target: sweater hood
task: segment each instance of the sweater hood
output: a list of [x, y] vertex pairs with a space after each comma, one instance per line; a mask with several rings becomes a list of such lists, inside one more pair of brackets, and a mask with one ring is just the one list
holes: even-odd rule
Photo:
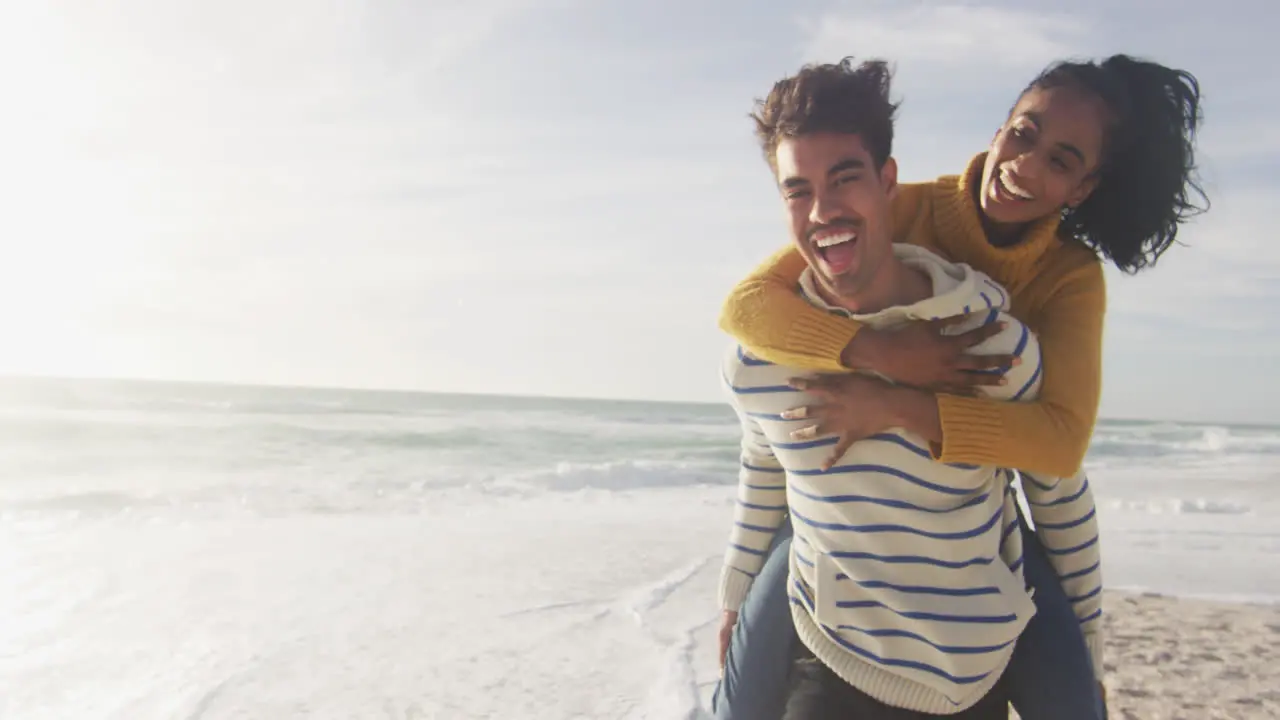
[[799, 281], [802, 294], [809, 302], [828, 311], [845, 315], [871, 327], [885, 328], [916, 320], [932, 320], [994, 310], [1008, 312], [1008, 294], [986, 275], [966, 264], [950, 262], [933, 252], [917, 245], [898, 243], [893, 246], [895, 256], [908, 265], [925, 273], [931, 281], [933, 295], [912, 304], [890, 307], [874, 313], [854, 313], [824, 301], [817, 290], [816, 280], [810, 267], [804, 270]]

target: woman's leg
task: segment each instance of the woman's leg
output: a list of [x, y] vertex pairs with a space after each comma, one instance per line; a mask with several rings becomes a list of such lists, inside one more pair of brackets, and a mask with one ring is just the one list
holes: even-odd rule
[[792, 621], [787, 586], [792, 529], [788, 518], [777, 533], [764, 566], [754, 581], [741, 608], [726, 656], [723, 676], [712, 698], [712, 710], [716, 720], [778, 720], [782, 715], [786, 699], [790, 667], [797, 638]]
[[1105, 718], [1099, 687], [1092, 668], [1092, 661], [1073, 608], [1037, 536], [1023, 522], [1024, 572], [1028, 585], [1034, 589], [1034, 600], [1037, 611], [1018, 640], [1004, 680], [1012, 704], [1022, 718], [1029, 720], [1100, 720]]

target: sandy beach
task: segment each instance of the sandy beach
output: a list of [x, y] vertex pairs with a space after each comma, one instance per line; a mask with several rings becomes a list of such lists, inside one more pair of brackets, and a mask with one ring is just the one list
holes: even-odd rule
[[1280, 718], [1280, 605], [1255, 605], [1209, 602], [1146, 594], [1110, 593], [1105, 606], [1108, 618], [1106, 658], [1109, 717], [1124, 720], [1187, 720]]

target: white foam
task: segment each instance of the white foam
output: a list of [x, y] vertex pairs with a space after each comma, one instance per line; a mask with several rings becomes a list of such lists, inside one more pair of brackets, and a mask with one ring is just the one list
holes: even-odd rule
[[538, 499], [436, 507], [418, 516], [298, 516], [282, 518], [222, 518], [153, 525], [121, 519], [65, 523], [52, 532], [0, 522], [0, 571], [10, 588], [0, 598], [0, 716], [37, 720], [74, 717], [176, 718], [349, 717], [698, 718], [703, 695], [714, 676], [714, 587], [729, 507], [719, 489], [635, 494], [548, 494]]
[[594, 489], [625, 491], [649, 488], [665, 488], [710, 485], [723, 486], [736, 481], [736, 477], [726, 474], [721, 467], [710, 467], [706, 464], [674, 461], [621, 460], [601, 463], [584, 463], [560, 462], [549, 468], [523, 473], [517, 473], [495, 479], [492, 483], [498, 487], [522, 486], [527, 488], [563, 491]]
[[1170, 498], [1157, 500], [1136, 500], [1114, 499], [1104, 502], [1107, 508], [1120, 511], [1149, 513], [1154, 515], [1177, 514], [1238, 515], [1250, 514], [1253, 510], [1248, 504], [1202, 498], [1188, 499]]

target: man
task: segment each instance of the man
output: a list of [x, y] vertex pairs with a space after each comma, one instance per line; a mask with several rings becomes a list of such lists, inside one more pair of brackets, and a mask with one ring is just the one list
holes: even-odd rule
[[[724, 360], [724, 377], [743, 427], [739, 501], [721, 585], [722, 607], [736, 611], [789, 509], [795, 531], [788, 588], [799, 645], [792, 667], [786, 720], [833, 718], [1006, 718], [1007, 704], [1000, 682], [1017, 638], [1035, 610], [1025, 588], [1017, 512], [1008, 474], [998, 468], [936, 464], [922, 439], [905, 432], [886, 433], [854, 444], [829, 468], [827, 459], [836, 438], [795, 439], [796, 419], [785, 411], [810, 402], [787, 382], [804, 371], [763, 362], [736, 349]], [[888, 100], [889, 74], [882, 62], [854, 67], [848, 64], [812, 66], [776, 85], [757, 116], [758, 135], [787, 205], [792, 238], [808, 265], [797, 290], [811, 303], [880, 328], [920, 318], [964, 318], [951, 329], [962, 332], [1001, 320], [1004, 328], [971, 351], [1008, 354], [1020, 359], [990, 391], [995, 397], [1032, 399], [1039, 387], [1039, 346], [1022, 325], [1002, 312], [1007, 294], [969, 266], [953, 264], [920, 247], [893, 244], [889, 209], [898, 173], [891, 152], [894, 105]], [[1089, 504], [1082, 522], [1055, 527], [1054, 553], [1096, 553], [1096, 530], [1082, 477], [1044, 483], [1039, 501]]]

